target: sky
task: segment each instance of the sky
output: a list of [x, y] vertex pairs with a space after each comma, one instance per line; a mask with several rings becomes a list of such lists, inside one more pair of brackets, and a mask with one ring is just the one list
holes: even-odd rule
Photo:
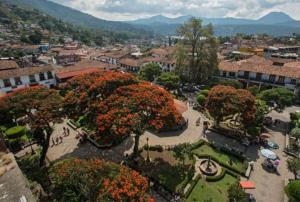
[[300, 0], [50, 0], [62, 4], [103, 19], [121, 21], [131, 20], [150, 17], [156, 15], [164, 15], [170, 17], [176, 17], [184, 15], [191, 15], [199, 17], [233, 17], [242, 18], [257, 19], [273, 11], [277, 11], [284, 12], [291, 16], [292, 18], [300, 20]]

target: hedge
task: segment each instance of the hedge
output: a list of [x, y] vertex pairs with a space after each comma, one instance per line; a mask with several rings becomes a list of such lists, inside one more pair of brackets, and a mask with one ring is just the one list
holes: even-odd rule
[[190, 182], [190, 186], [186, 193], [184, 195], [185, 198], [189, 198], [188, 197], [196, 185], [199, 180], [201, 179], [201, 175], [199, 173], [195, 179]]
[[226, 169], [225, 171], [222, 167], [221, 169], [221, 173], [219, 175], [211, 176], [206, 176], [206, 181], [211, 182], [215, 182], [220, 180], [223, 179], [226, 173]]
[[197, 142], [192, 144], [191, 145], [191, 150], [192, 150], [196, 149], [204, 144], [209, 144], [209, 143], [202, 139]]
[[25, 136], [26, 128], [23, 126], [16, 126], [11, 128], [10, 128], [5, 131], [6, 137], [9, 139], [16, 139], [22, 137], [24, 134]]

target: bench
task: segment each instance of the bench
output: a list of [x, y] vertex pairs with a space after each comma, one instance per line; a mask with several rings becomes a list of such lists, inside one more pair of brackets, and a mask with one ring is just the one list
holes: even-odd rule
[[245, 175], [249, 180], [249, 178], [252, 170], [253, 164], [253, 162], [249, 162], [248, 165]]

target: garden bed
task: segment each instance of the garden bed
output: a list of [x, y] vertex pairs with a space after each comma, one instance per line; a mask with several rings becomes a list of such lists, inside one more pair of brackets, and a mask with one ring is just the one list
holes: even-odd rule
[[[210, 156], [211, 158], [221, 165], [221, 166], [240, 174], [244, 176], [247, 168], [247, 164], [246, 160], [244, 160], [233, 155], [220, 151], [215, 148], [214, 148], [207, 143], [205, 143], [196, 148], [192, 151], [192, 152], [200, 158], [205, 158]], [[230, 166], [230, 160], [232, 164]]]

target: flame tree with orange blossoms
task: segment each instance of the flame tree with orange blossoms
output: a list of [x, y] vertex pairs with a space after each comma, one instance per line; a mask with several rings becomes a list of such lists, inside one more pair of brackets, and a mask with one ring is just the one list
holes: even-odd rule
[[126, 167], [117, 165], [117, 164], [96, 159], [85, 160], [77, 159], [68, 159], [55, 163], [50, 170], [50, 176], [53, 188], [53, 197], [58, 201], [72, 201], [76, 202], [85, 201], [123, 201], [146, 202], [152, 202], [154, 201], [149, 194], [149, 185], [148, 180], [137, 172]]
[[98, 73], [88, 74], [83, 75], [75, 77], [69, 81], [63, 89], [65, 96], [64, 107], [67, 114], [71, 117], [75, 119], [84, 114], [89, 115], [90, 121], [94, 123], [96, 116], [95, 111], [98, 103], [106, 98], [115, 90], [119, 87], [126, 85], [135, 84], [139, 82], [137, 78], [132, 75], [128, 73], [117, 72], [111, 71], [103, 71]]
[[182, 117], [175, 107], [173, 97], [165, 90], [157, 86], [146, 83], [141, 83], [132, 85], [120, 87], [110, 96], [99, 104], [99, 114], [97, 118], [98, 129], [100, 135], [107, 135], [124, 136], [133, 133], [135, 134], [134, 156], [137, 156], [138, 152], [138, 146], [140, 137], [146, 129], [162, 130], [163, 129], [171, 129], [181, 124], [183, 118]]
[[0, 99], [0, 105], [1, 111], [5, 113], [7, 119], [14, 120], [23, 117], [25, 117], [24, 121], [30, 126], [34, 133], [34, 137], [42, 147], [41, 155], [40, 160], [40, 167], [44, 164], [45, 159], [48, 148], [53, 125], [61, 120], [62, 114], [61, 108], [62, 108], [63, 99], [56, 90], [52, 90], [41, 86], [36, 86], [38, 87], [33, 87], [21, 89], [15, 91], [5, 96]]
[[69, 116], [76, 118], [84, 114], [89, 116], [89, 123], [96, 123], [95, 128], [96, 126], [99, 132], [91, 137], [97, 141], [105, 139], [104, 137], [112, 137], [116, 139], [120, 139], [126, 135], [135, 134], [135, 145], [134, 154], [137, 154], [138, 148], [139, 138], [146, 129], [151, 129], [160, 130], [173, 128], [181, 124], [183, 118], [177, 111], [171, 94], [159, 87], [146, 82], [141, 81], [131, 74], [122, 72], [104, 71], [96, 74], [89, 74], [73, 78], [68, 83], [64, 90], [65, 94], [64, 107]]
[[241, 117], [241, 121], [245, 128], [252, 125], [255, 119], [256, 108], [255, 105], [255, 98], [248, 90], [240, 89], [233, 88], [235, 87], [218, 85], [212, 88], [209, 92], [206, 103], [206, 107], [210, 114], [216, 121], [218, 126], [221, 121], [222, 121], [224, 117], [237, 114]]

